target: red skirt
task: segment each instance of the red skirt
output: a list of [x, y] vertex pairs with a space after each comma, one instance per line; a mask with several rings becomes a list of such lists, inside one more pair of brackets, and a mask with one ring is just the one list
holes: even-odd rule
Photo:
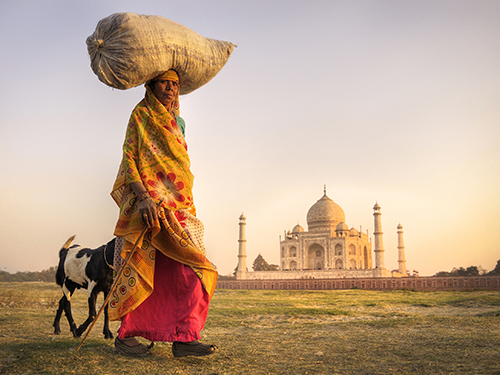
[[169, 342], [179, 341], [186, 342], [200, 339], [200, 332], [203, 328], [208, 314], [209, 304], [209, 295], [203, 288], [200, 280], [190, 267], [168, 258], [157, 250], [155, 264], [154, 289], [151, 295], [137, 308], [123, 317], [118, 332], [120, 338], [141, 336], [150, 341]]

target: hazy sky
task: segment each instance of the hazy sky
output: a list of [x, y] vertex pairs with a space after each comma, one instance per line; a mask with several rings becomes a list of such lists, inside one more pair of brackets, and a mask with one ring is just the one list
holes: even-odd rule
[[95, 248], [111, 239], [119, 211], [109, 194], [121, 159], [121, 148], [129, 115], [144, 93], [143, 87], [122, 91], [106, 87], [92, 72], [85, 42], [99, 20], [117, 11], [164, 16], [190, 28], [206, 37], [230, 41], [238, 45], [224, 68], [210, 83], [181, 99], [181, 115], [187, 123], [186, 135], [195, 176], [194, 196], [199, 218], [204, 222], [206, 249], [221, 274], [230, 274], [237, 264], [238, 219], [242, 212], [247, 218], [247, 250], [249, 267], [260, 252], [269, 263], [279, 263], [279, 237], [299, 223], [307, 229], [306, 212], [322, 195], [326, 184], [328, 196], [345, 210], [347, 225], [373, 234], [373, 205], [381, 205], [386, 267], [397, 269], [397, 224], [403, 224], [408, 269], [428, 275], [455, 267], [477, 265], [491, 271], [500, 257], [500, 8], [499, 0], [339, 1], [255, 1], [166, 1], [82, 1], [4, 0], [0, 2], [0, 151], [2, 175], [0, 182], [0, 269], [11, 272], [41, 270], [57, 264], [59, 248], [70, 235], [77, 234], [75, 242]]

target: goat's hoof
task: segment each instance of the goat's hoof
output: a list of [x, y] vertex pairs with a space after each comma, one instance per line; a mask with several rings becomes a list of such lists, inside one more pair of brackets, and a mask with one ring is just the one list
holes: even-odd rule
[[84, 332], [84, 330], [78, 329], [74, 332], [75, 337], [76, 337], [80, 338], [81, 336]]

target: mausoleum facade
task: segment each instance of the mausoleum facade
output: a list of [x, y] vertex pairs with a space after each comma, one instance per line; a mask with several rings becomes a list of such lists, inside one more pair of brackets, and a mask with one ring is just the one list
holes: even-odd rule
[[377, 203], [373, 208], [374, 212], [374, 248], [368, 234], [347, 226], [343, 209], [335, 202], [327, 196], [325, 187], [324, 195], [312, 205], [307, 214], [307, 232], [299, 223], [290, 231], [285, 231], [284, 237], [280, 239], [280, 269], [276, 271], [259, 271], [249, 272], [246, 266], [246, 238], [245, 231], [246, 219], [244, 215], [240, 215], [240, 236], [239, 241], [238, 264], [236, 271], [236, 279], [243, 280], [253, 280], [335, 278], [407, 277], [404, 249], [402, 225], [398, 225], [398, 262], [399, 266], [397, 271], [390, 271], [385, 268], [383, 243], [382, 239], [381, 208]]

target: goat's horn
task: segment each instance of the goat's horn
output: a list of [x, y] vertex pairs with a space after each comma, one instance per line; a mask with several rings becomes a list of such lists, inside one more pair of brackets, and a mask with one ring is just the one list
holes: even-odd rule
[[77, 235], [74, 235], [72, 236], [67, 240], [63, 246], [63, 248], [68, 249], [70, 245], [76, 236]]

